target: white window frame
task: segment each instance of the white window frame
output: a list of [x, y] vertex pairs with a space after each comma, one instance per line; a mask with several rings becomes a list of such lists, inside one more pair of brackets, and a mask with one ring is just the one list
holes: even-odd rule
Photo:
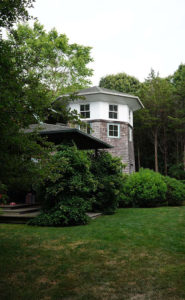
[[[116, 119], [117, 120], [118, 119], [118, 105], [116, 104], [109, 104], [109, 110], [108, 115], [109, 119]], [[113, 106], [117, 107], [117, 108], [116, 112], [113, 108], [113, 110], [110, 110], [111, 105], [112, 106], [115, 107]], [[116, 114], [117, 116], [116, 118], [114, 117], [110, 117], [110, 113]]]
[[[80, 112], [81, 118], [85, 119], [89, 119], [90, 117], [90, 104], [88, 103], [84, 104], [80, 104]], [[86, 116], [87, 113], [89, 113], [89, 117]], [[81, 107], [84, 106], [84, 108], [82, 111]], [[84, 114], [85, 114], [85, 116], [81, 115]], [[88, 110], [87, 108], [88, 105]]]
[[[120, 138], [120, 124], [112, 123], [108, 123], [107, 126], [107, 134], [108, 138]], [[109, 135], [109, 126], [111, 125], [119, 127], [118, 128], [118, 136], [113, 136]]]

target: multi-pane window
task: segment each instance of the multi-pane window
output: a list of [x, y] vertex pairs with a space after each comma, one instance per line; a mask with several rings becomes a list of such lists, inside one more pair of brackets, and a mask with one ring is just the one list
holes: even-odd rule
[[82, 118], [90, 118], [90, 104], [86, 104], [84, 105], [80, 105], [80, 113]]
[[116, 105], [109, 105], [109, 118], [113, 119], [117, 119], [118, 117], [118, 106]]
[[119, 138], [120, 132], [120, 128], [118, 124], [108, 124], [108, 137]]

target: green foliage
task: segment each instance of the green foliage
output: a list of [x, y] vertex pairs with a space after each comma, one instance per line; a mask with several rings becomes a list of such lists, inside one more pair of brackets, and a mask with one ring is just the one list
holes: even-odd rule
[[115, 75], [108, 75], [102, 78], [101, 79], [99, 85], [101, 87], [119, 91], [125, 93], [137, 94], [138, 91], [140, 87], [140, 83], [138, 79], [132, 76], [130, 76], [125, 73], [119, 73]]
[[7, 186], [0, 181], [0, 204], [6, 204], [8, 200], [7, 192], [8, 190]]
[[[46, 173], [45, 168], [41, 161], [45, 162], [48, 157], [49, 145], [35, 135], [25, 135], [20, 129], [26, 128], [31, 124], [46, 120], [52, 100], [57, 98], [58, 93], [72, 90], [87, 84], [86, 78], [91, 74], [91, 70], [85, 66], [91, 60], [90, 55], [90, 48], [75, 44], [69, 44], [66, 35], [61, 35], [52, 29], [48, 34], [40, 24], [35, 23], [33, 29], [27, 25], [19, 25], [17, 29], [12, 30], [7, 40], [0, 40], [0, 83], [1, 87], [0, 102], [0, 117], [1, 121], [0, 126], [0, 180], [8, 186], [9, 192], [13, 197], [19, 198], [20, 193], [30, 190], [32, 186], [41, 181]], [[77, 120], [78, 116], [73, 114], [61, 107], [65, 121], [71, 119]], [[30, 158], [39, 159], [39, 163], [35, 164]], [[15, 195], [19, 189], [18, 196]]]
[[127, 206], [132, 207], [153, 207], [160, 206], [165, 204], [167, 187], [163, 179], [162, 175], [151, 170], [147, 169], [140, 169], [139, 172], [134, 173], [127, 177], [127, 179], [123, 187], [123, 194], [121, 195], [120, 206], [123, 207]]
[[86, 214], [87, 205], [85, 204], [84, 199], [80, 198], [76, 196], [71, 197], [67, 199], [65, 196], [65, 202], [64, 200], [55, 205], [52, 209], [46, 210], [36, 217], [28, 222], [29, 225], [46, 226], [65, 226], [84, 225], [88, 223], [89, 219], [89, 218]]
[[94, 177], [97, 182], [97, 187], [94, 193], [95, 202], [93, 204], [93, 210], [102, 211], [107, 214], [114, 213], [116, 208], [117, 208], [121, 190], [123, 186], [124, 182], [124, 177], [122, 171], [123, 166], [119, 158], [113, 157], [107, 152], [102, 151], [98, 153], [98, 157], [91, 155], [92, 164], [91, 165], [91, 171]]
[[0, 27], [2, 27], [11, 28], [16, 21], [24, 20], [29, 20], [30, 18], [28, 11], [29, 8], [33, 7], [33, 5], [32, 3], [36, 1], [34, 0], [2, 0], [0, 3]]
[[183, 169], [183, 164], [181, 163], [177, 164], [175, 164], [170, 167], [169, 170], [169, 176], [172, 177], [173, 177], [179, 180], [183, 180], [185, 177], [185, 171]]
[[77, 150], [75, 146], [71, 147], [69, 146], [63, 145], [58, 147], [58, 150], [55, 155], [52, 156], [49, 162], [48, 169], [49, 171], [47, 176], [43, 187], [45, 203], [46, 206], [55, 206], [57, 203], [65, 201], [66, 197], [69, 198], [73, 196], [77, 196], [82, 198], [86, 201], [90, 203], [91, 201], [90, 195], [92, 191], [96, 189], [96, 182], [91, 174], [90, 169], [91, 163], [87, 156], [86, 152]]
[[118, 205], [118, 202], [123, 184], [122, 164], [118, 158], [113, 158], [108, 152], [100, 152], [96, 158], [92, 152], [79, 151], [75, 146], [74, 147], [65, 145], [58, 147], [58, 152], [51, 157], [47, 167], [48, 171], [48, 175], [40, 192], [40, 201], [43, 201], [43, 213], [33, 220], [30, 224], [50, 226], [65, 226], [83, 224], [87, 223], [86, 211], [102, 211], [105, 213], [110, 214], [114, 213]]
[[169, 176], [164, 176], [163, 178], [165, 183], [167, 184], [167, 188], [166, 199], [168, 201], [168, 205], [171, 206], [180, 206], [184, 204], [183, 202], [185, 201], [185, 184], [180, 181], [175, 179], [176, 178], [167, 177]]
[[43, 26], [37, 22], [34, 22], [33, 28], [27, 24], [17, 26], [17, 29], [11, 31], [9, 38], [15, 49], [18, 49], [20, 56], [24, 58], [25, 63], [22, 72], [23, 77], [26, 75], [32, 78], [38, 77], [40, 82], [45, 85], [46, 89], [50, 91], [50, 96], [51, 100], [55, 100], [57, 96], [61, 95], [68, 92], [73, 92], [90, 84], [88, 77], [92, 75], [92, 70], [87, 67], [87, 64], [92, 61], [90, 54], [90, 49], [92, 48], [76, 44], [70, 44], [66, 35], [64, 34], [59, 34], [54, 28], [48, 32], [46, 32]]

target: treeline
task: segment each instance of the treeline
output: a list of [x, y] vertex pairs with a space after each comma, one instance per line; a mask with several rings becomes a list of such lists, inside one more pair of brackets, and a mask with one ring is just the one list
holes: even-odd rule
[[181, 64], [173, 75], [169, 76], [166, 78], [162, 78], [152, 70], [147, 79], [142, 83], [137, 79], [124, 73], [106, 76], [100, 80], [100, 86], [139, 96], [145, 108], [139, 111], [134, 114], [134, 136], [136, 163], [137, 171], [142, 167], [153, 169], [160, 173], [181, 179], [185, 179], [185, 65]]

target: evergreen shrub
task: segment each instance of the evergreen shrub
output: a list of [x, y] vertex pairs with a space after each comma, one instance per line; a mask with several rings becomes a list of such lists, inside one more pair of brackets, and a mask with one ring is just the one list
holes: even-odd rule
[[123, 186], [120, 204], [121, 207], [153, 207], [165, 205], [166, 198], [167, 186], [163, 179], [163, 176], [151, 170], [147, 169], [140, 169], [139, 172], [134, 173], [127, 177], [126, 181]]
[[40, 215], [29, 222], [28, 224], [44, 226], [64, 226], [84, 224], [88, 223], [88, 218], [85, 212], [92, 211], [98, 211], [109, 214], [114, 213], [118, 205], [118, 202], [124, 182], [124, 177], [122, 173], [122, 166], [120, 159], [114, 158], [107, 152], [99, 152], [97, 157], [93, 152], [78, 151], [76, 147], [72, 147], [63, 145], [59, 147], [58, 152], [51, 157], [48, 168], [48, 175], [42, 187], [37, 195], [40, 194], [40, 200], [42, 203], [43, 211]]
[[84, 199], [74, 196], [69, 198], [65, 205], [62, 201], [57, 204], [52, 208], [44, 211], [39, 215], [35, 218], [30, 220], [28, 223], [29, 225], [48, 226], [65, 226], [84, 225], [88, 223], [89, 219], [89, 218], [86, 214], [86, 210], [87, 208], [85, 204]]
[[166, 199], [168, 201], [168, 205], [171, 206], [180, 206], [184, 204], [185, 198], [185, 184], [178, 180], [177, 179], [166, 176], [163, 177], [165, 183], [167, 184], [167, 188]]
[[96, 188], [94, 192], [94, 197], [95, 201], [92, 205], [92, 209], [95, 211], [101, 211], [105, 214], [113, 214], [118, 206], [119, 201], [121, 192], [123, 188], [125, 175], [123, 175], [122, 170], [124, 166], [119, 158], [115, 157], [112, 157], [110, 153], [104, 151], [100, 151], [97, 156], [90, 154], [91, 162], [91, 171], [97, 183]]

